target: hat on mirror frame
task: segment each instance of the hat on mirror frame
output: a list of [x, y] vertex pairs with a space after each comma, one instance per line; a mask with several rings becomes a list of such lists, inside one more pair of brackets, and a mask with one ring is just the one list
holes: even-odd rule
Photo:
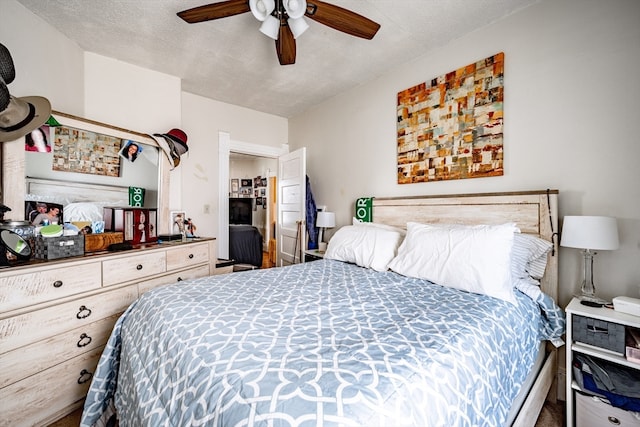
[[150, 135], [156, 142], [160, 148], [165, 154], [171, 166], [172, 170], [179, 165], [180, 161], [180, 155], [176, 150], [174, 141], [170, 138], [164, 135], [160, 134], [154, 134]]
[[188, 151], [187, 140], [187, 136], [185, 132], [180, 129], [174, 128], [169, 131], [165, 134], [162, 135], [169, 138], [175, 143], [175, 148], [180, 156]]
[[7, 85], [12, 82], [15, 77], [15, 71], [10, 53], [4, 45], [0, 44], [0, 142], [6, 142], [15, 140], [27, 134], [43, 125], [51, 115], [51, 104], [46, 98], [37, 96], [22, 97], [18, 98], [10, 95]]

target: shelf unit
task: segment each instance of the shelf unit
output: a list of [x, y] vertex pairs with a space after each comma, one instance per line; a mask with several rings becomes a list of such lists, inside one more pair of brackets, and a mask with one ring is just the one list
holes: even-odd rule
[[[566, 392], [566, 426], [574, 427], [577, 416], [575, 412], [576, 404], [576, 392], [583, 392], [574, 378], [572, 364], [575, 353], [588, 355], [636, 370], [640, 370], [640, 364], [627, 360], [624, 356], [603, 348], [579, 342], [575, 342], [573, 336], [573, 315], [581, 316], [621, 325], [640, 329], [640, 317], [618, 312], [612, 309], [604, 307], [593, 307], [582, 305], [579, 299], [574, 298], [566, 308], [567, 323], [566, 336], [567, 343], [566, 366], [567, 379]], [[617, 417], [607, 417], [610, 423], [615, 424], [612, 420]], [[640, 420], [631, 425], [640, 425]], [[611, 408], [616, 411], [625, 411], [615, 408]]]

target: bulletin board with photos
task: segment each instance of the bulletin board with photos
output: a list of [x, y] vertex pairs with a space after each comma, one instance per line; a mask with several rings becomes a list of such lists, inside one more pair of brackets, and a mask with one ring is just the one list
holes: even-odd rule
[[255, 198], [256, 202], [254, 206], [254, 210], [261, 206], [265, 210], [267, 207], [267, 178], [265, 177], [258, 176], [252, 179], [250, 178], [234, 178], [230, 179], [230, 189], [229, 196], [232, 198], [244, 197], [251, 198]]

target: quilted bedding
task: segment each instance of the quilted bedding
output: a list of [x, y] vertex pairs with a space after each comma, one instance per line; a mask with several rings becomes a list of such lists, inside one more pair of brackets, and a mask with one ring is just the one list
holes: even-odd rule
[[564, 326], [562, 311], [544, 296], [531, 297], [517, 291], [517, 306], [498, 299], [448, 288], [389, 272], [378, 272], [334, 260], [323, 260], [286, 267], [256, 270], [191, 280], [154, 289], [132, 304], [118, 321], [101, 358], [85, 403], [81, 426], [89, 426], [107, 418], [114, 405], [121, 426], [503, 426], [511, 404], [534, 361], [539, 341], [561, 336]]

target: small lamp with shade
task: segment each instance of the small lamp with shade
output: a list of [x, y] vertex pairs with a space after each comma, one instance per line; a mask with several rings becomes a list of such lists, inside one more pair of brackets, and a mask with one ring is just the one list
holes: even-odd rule
[[584, 266], [583, 267], [584, 274], [581, 286], [581, 293], [577, 297], [580, 299], [582, 304], [592, 306], [602, 306], [607, 302], [595, 296], [595, 288], [593, 276], [593, 266], [595, 250], [616, 250], [619, 246], [618, 232], [616, 219], [611, 217], [597, 216], [565, 216], [564, 219], [561, 241], [560, 245], [564, 247], [578, 248], [582, 250]]
[[317, 211], [316, 226], [321, 230], [319, 231], [318, 248], [319, 252], [325, 252], [327, 247], [327, 243], [323, 242], [323, 235], [324, 229], [329, 228], [335, 227], [335, 212]]

